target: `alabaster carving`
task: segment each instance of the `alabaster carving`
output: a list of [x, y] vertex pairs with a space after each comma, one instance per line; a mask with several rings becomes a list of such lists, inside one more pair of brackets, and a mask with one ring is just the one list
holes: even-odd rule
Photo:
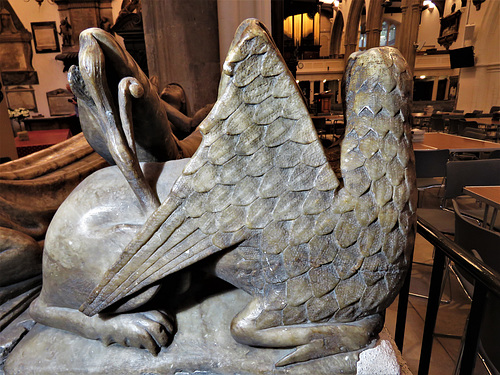
[[[159, 97], [157, 87], [150, 81], [127, 51], [107, 32], [98, 28], [92, 28], [83, 31], [80, 35], [79, 67], [73, 66], [70, 70], [68, 76], [71, 88], [77, 97], [80, 114], [80, 120], [84, 134], [93, 148], [111, 164], [119, 164], [126, 157], [131, 160], [135, 158], [141, 161], [166, 161], [191, 156], [199, 145], [202, 136], [196, 130], [190, 137], [180, 140], [174, 135], [172, 127], [177, 128], [168, 120], [178, 117], [177, 109], [165, 104]], [[136, 157], [131, 157], [130, 152], [137, 153]], [[190, 132], [194, 129], [182, 129]], [[133, 124], [134, 130], [128, 129]], [[132, 147], [136, 150], [128, 150]]]
[[[23, 312], [37, 294], [31, 292], [30, 299], [23, 297], [29, 288], [39, 291], [43, 243], [48, 226], [58, 207], [81, 181], [92, 173], [109, 164], [93, 150], [89, 143], [111, 164], [120, 163], [128, 155], [123, 130], [133, 123], [134, 130], [129, 129], [127, 134], [135, 135], [134, 150], [137, 142], [137, 155], [127, 160], [146, 161], [164, 161], [192, 156], [201, 141], [201, 135], [196, 128], [206, 114], [208, 108], [203, 108], [191, 118], [180, 112], [176, 105], [176, 92], [164, 98], [173, 104], [159, 99], [157, 91], [127, 52], [110, 34], [100, 29], [90, 29], [82, 34], [80, 46], [80, 65], [85, 73], [80, 75], [78, 68], [73, 68], [69, 76], [71, 84], [79, 99], [80, 119], [85, 135], [79, 134], [62, 143], [0, 166], [0, 332], [16, 317]], [[138, 81], [143, 89], [142, 98], [130, 102], [130, 94], [124, 86], [131, 87], [128, 83]], [[118, 107], [121, 100], [126, 113], [120, 117]], [[120, 79], [127, 75], [126, 85], [119, 86]], [[185, 137], [181, 140], [175, 135], [180, 133]], [[109, 113], [118, 115], [108, 117]], [[113, 151], [116, 158], [110, 156]]]
[[[139, 165], [131, 131], [105, 146], [119, 166], [102, 169], [85, 180], [58, 209], [47, 234], [44, 253], [42, 293], [29, 310], [37, 322], [88, 338], [126, 346], [123, 351], [147, 350], [161, 359], [175, 333], [175, 317], [167, 312], [179, 294], [189, 293], [193, 285], [173, 282], [175, 274], [187, 275], [193, 267], [224, 280], [251, 295], [250, 301], [232, 320], [229, 329], [236, 343], [273, 350], [290, 349], [270, 365], [277, 369], [311, 365], [336, 354], [352, 367], [341, 371], [351, 372], [359, 351], [370, 345], [382, 328], [384, 309], [393, 301], [404, 279], [414, 242], [416, 201], [414, 163], [408, 121], [408, 101], [411, 84], [405, 61], [397, 50], [386, 46], [351, 55], [346, 71], [346, 132], [341, 151], [342, 183], [336, 178], [327, 161], [308, 112], [294, 80], [261, 22], [251, 19], [240, 24], [223, 67], [218, 100], [199, 128], [204, 136], [194, 157], [162, 164], [147, 163]], [[139, 97], [147, 97], [149, 86], [140, 79], [123, 78], [125, 103], [116, 107], [104, 91], [94, 90], [90, 96], [99, 114], [117, 123], [132, 117], [118, 113]], [[313, 368], [313, 373], [336, 373], [337, 367]], [[148, 99], [141, 117], [157, 106], [155, 100]], [[150, 309], [158, 288], [162, 298]], [[101, 130], [108, 131], [107, 124], [98, 118]], [[189, 324], [195, 327], [203, 322], [194, 320]]]

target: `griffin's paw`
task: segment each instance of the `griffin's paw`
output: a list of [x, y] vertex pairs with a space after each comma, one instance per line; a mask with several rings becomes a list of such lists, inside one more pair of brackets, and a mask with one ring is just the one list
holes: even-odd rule
[[105, 321], [105, 328], [101, 333], [100, 340], [107, 346], [115, 343], [127, 347], [134, 347], [147, 350], [154, 355], [158, 354], [162, 347], [167, 345], [174, 332], [174, 325], [172, 320], [166, 313], [159, 311], [149, 311], [137, 313], [115, 315], [109, 318], [103, 318]]

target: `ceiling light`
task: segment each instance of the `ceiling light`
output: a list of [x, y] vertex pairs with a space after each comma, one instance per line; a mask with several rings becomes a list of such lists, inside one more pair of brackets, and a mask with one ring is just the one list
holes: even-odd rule
[[318, 0], [322, 3], [327, 4], [333, 4], [334, 7], [338, 7], [340, 2], [341, 4], [342, 2], [342, 0]]
[[428, 9], [432, 9], [436, 6], [435, 5], [431, 0], [424, 0], [423, 5], [424, 6], [428, 6]]

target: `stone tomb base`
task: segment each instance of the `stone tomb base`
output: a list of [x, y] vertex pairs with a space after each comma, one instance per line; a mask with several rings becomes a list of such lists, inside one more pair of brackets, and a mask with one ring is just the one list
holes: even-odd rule
[[[163, 374], [177, 374], [181, 375], [194, 374], [206, 375], [225, 374], [323, 374], [347, 373], [353, 360], [342, 354], [276, 369], [274, 364], [294, 349], [266, 349], [249, 347], [238, 343], [232, 338], [229, 328], [231, 320], [251, 299], [246, 293], [240, 290], [231, 290], [218, 295], [210, 297], [177, 314], [178, 330], [170, 346], [161, 350], [157, 357], [144, 350], [113, 345], [106, 347], [100, 342], [86, 339], [64, 331], [37, 324], [7, 358], [4, 369], [7, 375], [96, 374], [144, 375]], [[381, 358], [382, 365], [388, 363], [387, 359]], [[393, 366], [390, 373], [395, 373]]]

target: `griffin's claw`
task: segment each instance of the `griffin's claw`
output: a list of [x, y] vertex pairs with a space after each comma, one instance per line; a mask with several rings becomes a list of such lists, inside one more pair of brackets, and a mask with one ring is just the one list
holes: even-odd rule
[[[281, 367], [295, 363], [299, 362], [303, 362], [323, 356], [323, 352], [325, 351], [324, 342], [322, 339], [316, 339], [307, 344], [297, 347], [296, 350], [287, 355], [278, 361], [275, 366], [277, 367]], [[334, 352], [330, 354], [335, 354]]]

